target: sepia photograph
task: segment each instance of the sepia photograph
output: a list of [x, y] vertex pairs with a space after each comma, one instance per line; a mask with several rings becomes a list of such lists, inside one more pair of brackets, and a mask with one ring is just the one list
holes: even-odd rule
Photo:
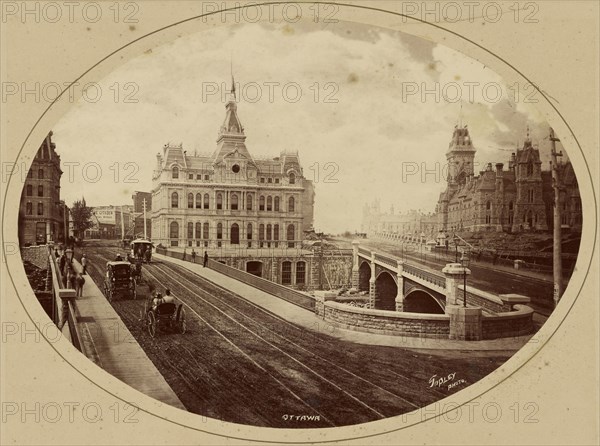
[[[402, 29], [341, 17], [344, 6], [334, 3], [230, 4], [202, 2], [202, 13], [163, 40], [142, 40], [111, 69], [102, 68], [98, 75], [34, 85], [3, 82], [3, 101], [29, 97], [62, 108], [54, 121], [44, 121], [45, 135], [11, 158], [9, 182], [19, 206], [3, 205], [3, 233], [7, 221], [15, 221], [15, 243], [9, 275], [26, 277], [29, 309], [41, 316], [36, 324], [43, 337], [85, 366], [78, 373], [90, 380], [105, 376], [175, 412], [172, 418], [225, 426], [316, 433], [325, 428], [351, 427], [360, 439], [362, 425], [387, 419], [405, 427], [446, 416], [506, 378], [542, 349], [574, 302], [589, 271], [597, 225], [592, 178], [571, 135], [544, 108], [550, 93], [524, 76], [516, 80], [444, 42]], [[489, 401], [474, 409], [487, 423], [509, 415], [525, 423], [537, 423], [547, 410], [533, 400], [515, 401], [511, 408]], [[143, 400], [121, 399], [114, 406], [84, 407], [83, 418], [135, 420], [145, 411]], [[100, 12], [120, 14], [121, 33], [137, 33], [140, 5], [100, 3]], [[393, 20], [421, 24], [429, 18], [413, 1]], [[3, 420], [23, 418], [23, 404], [3, 400]], [[22, 20], [21, 4], [6, 1], [2, 19]], [[519, 21], [538, 20], [533, 2], [520, 4]], [[485, 5], [475, 19], [491, 27], [500, 20]], [[42, 422], [67, 409], [62, 402], [41, 408]], [[449, 3], [431, 2], [449, 22]], [[79, 31], [87, 36], [100, 31], [89, 20]], [[517, 21], [515, 10], [500, 7], [507, 21]], [[46, 19], [55, 13], [42, 1], [39, 12]], [[3, 338], [17, 334], [9, 323], [3, 330]]]

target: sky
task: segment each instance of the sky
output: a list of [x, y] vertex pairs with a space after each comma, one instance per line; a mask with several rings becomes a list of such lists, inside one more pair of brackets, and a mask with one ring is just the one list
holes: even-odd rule
[[[385, 210], [393, 205], [396, 212], [418, 209], [431, 213], [444, 186], [445, 155], [455, 124], [467, 124], [476, 150], [476, 171], [483, 170], [487, 163], [506, 162], [518, 144], [523, 145], [528, 125], [534, 145], [539, 144], [545, 169], [549, 161], [548, 125], [531, 104], [524, 103], [525, 86], [519, 86], [520, 100], [512, 101], [514, 94], [490, 68], [447, 47], [405, 34], [354, 23], [320, 24], [300, 22], [296, 24], [246, 24], [217, 28], [180, 38], [168, 44], [153, 48], [126, 62], [99, 83], [101, 98], [94, 102], [96, 91], [91, 90], [55, 125], [53, 139], [63, 162], [62, 197], [69, 204], [84, 195], [89, 206], [131, 204], [131, 195], [135, 190], [150, 191], [157, 154], [166, 143], [182, 143], [188, 153], [212, 154], [225, 113], [226, 91], [231, 88], [231, 67], [237, 84], [238, 114], [245, 128], [247, 149], [255, 157], [274, 157], [284, 150], [298, 151], [306, 178], [315, 181], [315, 230], [336, 233], [360, 230], [363, 205], [377, 198]], [[80, 162], [72, 168], [72, 179], [64, 162]]]

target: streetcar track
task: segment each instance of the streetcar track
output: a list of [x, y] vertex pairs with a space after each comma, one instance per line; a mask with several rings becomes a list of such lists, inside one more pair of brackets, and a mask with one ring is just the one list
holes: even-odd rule
[[[181, 299], [179, 299], [183, 305], [184, 305], [203, 322], [241, 354], [258, 368], [265, 373], [282, 387], [287, 390], [290, 394], [304, 405], [315, 412], [333, 427], [337, 425], [334, 423], [304, 400], [280, 380], [272, 374], [238, 346], [220, 331], [217, 329], [198, 313], [188, 304]], [[160, 283], [157, 277], [153, 274], [146, 270], [148, 274], [156, 279]], [[179, 284], [181, 286], [193, 292], [189, 287]], [[226, 316], [228, 316], [216, 307], [215, 308]], [[384, 419], [384, 416], [375, 411], [377, 413]], [[275, 345], [274, 347], [279, 350]], [[300, 361], [299, 364], [303, 365]], [[314, 373], [319, 376], [315, 371]], [[263, 339], [267, 343], [269, 342]], [[209, 302], [205, 301], [211, 305]]]
[[[290, 344], [312, 355], [346, 373], [353, 377], [370, 385], [410, 405], [415, 408], [420, 407], [403, 397], [395, 393], [383, 388], [376, 384], [331, 361], [296, 343], [288, 338], [265, 326], [264, 327], [266, 330], [283, 340], [286, 344]], [[211, 296], [220, 302], [245, 318], [255, 323], [259, 323], [250, 317], [228, 303], [224, 300], [216, 296]], [[175, 274], [191, 283], [193, 283], [190, 279], [185, 277], [180, 273], [174, 270], [172, 266], [164, 264], [170, 270]], [[249, 302], [247, 300], [237, 294], [223, 288], [218, 285], [214, 284], [217, 288], [221, 288], [228, 293], [246, 302]], [[185, 271], [187, 272], [212, 285], [213, 285], [213, 282], [190, 271]], [[254, 304], [252, 304], [270, 316], [271, 313], [263, 308]], [[289, 324], [289, 321], [285, 321]]]

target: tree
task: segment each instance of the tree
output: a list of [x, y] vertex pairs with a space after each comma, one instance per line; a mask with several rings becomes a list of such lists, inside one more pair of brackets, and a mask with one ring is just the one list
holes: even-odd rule
[[83, 239], [84, 233], [85, 231], [93, 226], [92, 217], [92, 208], [86, 206], [85, 198], [82, 198], [82, 200], [78, 200], [74, 202], [70, 210], [73, 222], [73, 226], [74, 232], [76, 237]]

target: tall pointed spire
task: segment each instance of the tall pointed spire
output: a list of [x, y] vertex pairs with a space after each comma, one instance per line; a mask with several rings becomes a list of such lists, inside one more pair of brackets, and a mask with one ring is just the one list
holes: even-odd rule
[[233, 99], [233, 101], [237, 101], [235, 86], [235, 81], [233, 73], [233, 55], [231, 55], [230, 67], [231, 77], [232, 83], [231, 92]]

